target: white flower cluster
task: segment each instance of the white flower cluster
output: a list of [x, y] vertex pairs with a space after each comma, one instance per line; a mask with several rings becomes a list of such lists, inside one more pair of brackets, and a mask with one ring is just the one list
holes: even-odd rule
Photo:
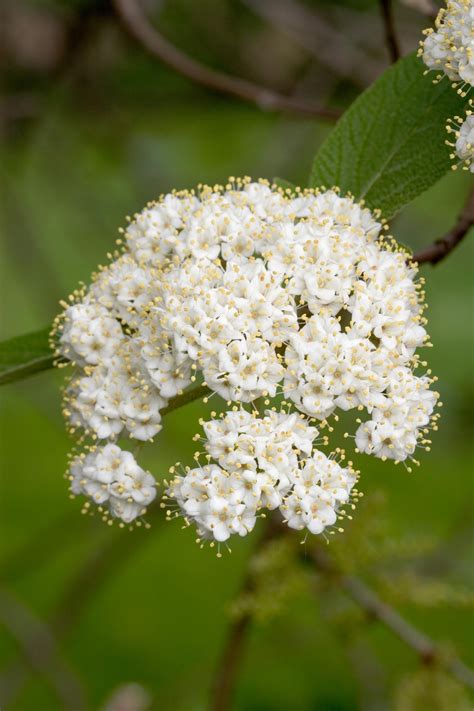
[[95, 448], [87, 454], [80, 455], [73, 460], [70, 469], [71, 490], [74, 495], [80, 494], [85, 495], [94, 501], [97, 505], [104, 507], [115, 517], [119, 518], [126, 523], [130, 523], [143, 514], [149, 504], [156, 498], [156, 485], [153, 476], [140, 467], [131, 453], [123, 450], [114, 444], [110, 443], [102, 447]]
[[[82, 431], [81, 437], [116, 445], [119, 436], [149, 441], [160, 431], [162, 409], [194, 381], [239, 409], [239, 416], [226, 415], [240, 444], [235, 451], [219, 453], [221, 434], [216, 439], [213, 421], [205, 426], [208, 454], [219, 463], [189, 475], [186, 486], [205, 478], [211, 491], [243, 489], [227, 477], [242, 476], [246, 441], [253, 441], [253, 505], [233, 494], [228, 499], [239, 511], [228, 531], [247, 531], [260, 508], [281, 508], [290, 525], [318, 528], [311, 518], [336, 464], [321, 465], [309, 443], [317, 433], [299, 415], [322, 421], [342, 410], [365, 410], [370, 418], [355, 433], [358, 450], [397, 461], [412, 459], [417, 444], [426, 445], [426, 433], [437, 396], [428, 389], [432, 378], [413, 374], [420, 361], [415, 349], [427, 343], [420, 281], [416, 279], [416, 267], [393, 240], [381, 238], [383, 224], [367, 209], [334, 190], [285, 192], [263, 182], [232, 178], [227, 186], [170, 194], [147, 206], [130, 224], [111, 263], [94, 274], [92, 285], [74, 294], [54, 327], [59, 358], [73, 362], [74, 373], [65, 391], [64, 413], [73, 432]], [[269, 410], [259, 420], [245, 413], [245, 404], [282, 396], [296, 412], [276, 415]], [[204, 532], [212, 531], [202, 498], [197, 511], [185, 511]], [[336, 511], [339, 500], [331, 490], [326, 503]], [[309, 471], [314, 471], [311, 488], [301, 482]], [[175, 486], [180, 502], [194, 500]], [[243, 418], [241, 432], [232, 418]]]
[[465, 85], [473, 86], [474, 82], [474, 6], [472, 0], [447, 0], [446, 8], [441, 8], [436, 21], [436, 29], [425, 30], [426, 39], [421, 43], [420, 53], [426, 65], [432, 70], [441, 70], [451, 81], [461, 85], [460, 92], [464, 93]]
[[259, 511], [279, 509], [289, 527], [299, 530], [306, 528], [312, 533], [319, 533], [336, 522], [339, 507], [348, 502], [357, 477], [351, 466], [344, 468], [334, 459], [313, 448], [313, 442], [318, 433], [317, 429], [309, 425], [303, 415], [266, 410], [263, 417], [237, 408], [221, 415], [220, 419], [202, 422], [205, 435], [205, 450], [215, 462], [187, 470], [183, 476], [176, 476], [169, 486], [166, 497], [177, 501], [179, 508], [178, 515], [168, 508], [168, 516], [183, 515], [188, 522], [195, 523], [200, 538], [212, 538], [219, 542], [225, 541], [233, 534], [245, 535], [253, 529]]
[[[419, 54], [429, 69], [442, 71], [437, 80], [446, 75], [453, 83], [453, 87], [463, 97], [467, 96], [474, 85], [474, 0], [448, 0], [446, 8], [441, 9], [436, 21], [436, 30], [430, 29], [425, 30], [426, 39], [421, 44]], [[469, 108], [464, 117], [457, 116], [448, 121], [447, 132], [454, 135], [454, 142], [446, 141], [454, 150], [450, 157], [456, 160], [453, 170], [461, 163], [465, 169], [474, 172], [474, 118]], [[472, 108], [472, 100], [468, 103]]]
[[[67, 390], [65, 411], [74, 427], [80, 427], [91, 432], [100, 439], [115, 438], [125, 429], [131, 437], [144, 441], [152, 439], [161, 429], [161, 416], [160, 411], [168, 401], [160, 395], [152, 383], [140, 357], [138, 349], [131, 338], [122, 343], [119, 349], [109, 358], [101, 360], [93, 369], [87, 368], [72, 379]], [[66, 347], [70, 347], [69, 341]]]
[[[438, 395], [429, 389], [430, 380], [426, 377], [417, 378], [407, 367], [401, 366], [393, 369], [388, 378], [387, 390], [373, 410], [371, 420], [360, 424], [356, 434], [356, 444], [359, 451], [384, 459], [403, 460], [407, 457], [414, 454], [418, 441], [419, 432], [426, 432]], [[429, 444], [429, 440], [422, 440], [421, 445]]]

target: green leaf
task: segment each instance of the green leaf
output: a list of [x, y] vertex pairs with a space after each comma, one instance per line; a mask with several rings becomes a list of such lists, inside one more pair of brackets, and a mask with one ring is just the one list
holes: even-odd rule
[[49, 344], [49, 329], [44, 329], [29, 334], [20, 336], [0, 343], [0, 385], [13, 382], [53, 367], [54, 356]]
[[343, 193], [351, 192], [358, 200], [364, 199], [370, 209], [379, 208], [387, 219], [440, 179], [452, 164], [446, 144], [446, 122], [449, 117], [462, 113], [467, 100], [459, 97], [447, 79], [433, 85], [433, 73], [424, 75], [425, 65], [412, 53], [386, 71], [374, 84], [361, 95], [341, 118], [316, 155], [309, 182], [311, 187], [338, 186]]

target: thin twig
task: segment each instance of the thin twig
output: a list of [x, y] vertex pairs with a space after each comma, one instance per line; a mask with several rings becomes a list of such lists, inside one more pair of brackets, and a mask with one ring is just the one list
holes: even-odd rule
[[390, 58], [392, 63], [395, 63], [401, 56], [398, 39], [396, 34], [392, 0], [380, 0], [379, 4], [384, 27], [385, 40]]
[[274, 91], [251, 82], [207, 67], [184, 53], [163, 36], [158, 30], [151, 25], [142, 10], [140, 0], [112, 0], [117, 14], [125, 30], [151, 54], [176, 71], [194, 82], [215, 91], [234, 96], [242, 100], [253, 103], [263, 110], [278, 111], [317, 117], [333, 121], [339, 117], [339, 112], [326, 108], [316, 106], [296, 97], [285, 96]]
[[[223, 650], [219, 659], [217, 672], [215, 676], [210, 707], [210, 711], [228, 711], [231, 707], [231, 701], [234, 695], [234, 691], [239, 668], [244, 649], [247, 633], [251, 625], [252, 617], [250, 613], [246, 613], [237, 618], [231, 625], [227, 633]], [[246, 578], [241, 591], [243, 593], [248, 592], [249, 589], [247, 585], [249, 578]]]
[[446, 655], [432, 639], [419, 630], [406, 620], [391, 606], [379, 598], [373, 590], [357, 577], [341, 574], [334, 567], [326, 553], [319, 548], [315, 547], [306, 551], [306, 554], [316, 566], [319, 571], [331, 578], [373, 619], [382, 623], [413, 650], [417, 653], [423, 663], [437, 664], [443, 667], [461, 682], [470, 688], [474, 690], [474, 672], [456, 657]]
[[166, 407], [161, 411], [161, 415], [164, 416], [169, 413], [198, 399], [203, 398], [212, 394], [212, 390], [207, 386], [202, 384], [189, 389], [171, 399]]
[[[227, 633], [223, 648], [218, 660], [211, 691], [210, 711], [228, 711], [231, 707], [237, 678], [248, 634], [252, 621], [252, 614], [248, 611], [234, 619], [231, 623]], [[281, 526], [275, 525], [272, 517], [266, 524], [263, 534], [252, 553], [252, 559], [273, 539], [282, 533]], [[251, 569], [251, 565], [247, 564], [243, 581], [240, 588], [239, 596], [248, 594], [255, 588], [255, 579]]]
[[318, 66], [328, 67], [330, 76], [335, 74], [345, 80], [349, 78], [358, 86], [364, 89], [380, 75], [382, 69], [381, 62], [373, 51], [374, 47], [369, 45], [369, 40], [374, 33], [368, 24], [369, 18], [365, 15], [364, 24], [364, 43], [360, 43], [361, 33], [355, 30], [363, 28], [357, 24], [361, 13], [351, 12], [345, 7], [346, 22], [353, 28], [352, 32], [343, 31], [323, 12], [315, 12], [308, 3], [299, 2], [295, 0], [242, 0], [247, 7], [265, 22], [287, 36], [307, 53], [315, 58]]
[[471, 228], [474, 224], [474, 188], [471, 188], [464, 206], [453, 228], [443, 237], [435, 241], [434, 243], [414, 254], [412, 260], [420, 264], [428, 263], [435, 265], [447, 256], [451, 252], [455, 249], [466, 236]]
[[2, 587], [0, 591], [0, 624], [6, 628], [17, 643], [25, 661], [32, 670], [48, 679], [57, 696], [61, 703], [61, 707], [66, 711], [81, 711], [86, 708], [85, 693], [80, 681], [67, 663], [63, 661], [57, 641], [51, 629], [6, 590]]

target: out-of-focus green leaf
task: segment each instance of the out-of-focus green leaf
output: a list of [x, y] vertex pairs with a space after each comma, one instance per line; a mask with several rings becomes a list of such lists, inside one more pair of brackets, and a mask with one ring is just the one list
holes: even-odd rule
[[379, 208], [385, 217], [390, 217], [440, 179], [450, 168], [449, 148], [445, 143], [447, 118], [462, 112], [465, 100], [458, 96], [447, 79], [435, 85], [431, 75], [425, 75], [423, 62], [412, 53], [386, 71], [375, 83], [360, 96], [343, 116], [321, 147], [315, 158], [309, 182], [311, 187], [338, 186], [343, 193], [351, 192], [358, 200], [364, 199], [370, 208]]
[[10, 339], [0, 343], [0, 385], [13, 382], [30, 376], [34, 374], [53, 367], [54, 356], [49, 344], [49, 328]]

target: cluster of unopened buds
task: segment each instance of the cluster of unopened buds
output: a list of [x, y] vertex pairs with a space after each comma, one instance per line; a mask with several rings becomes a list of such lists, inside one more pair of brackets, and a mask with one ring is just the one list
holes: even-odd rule
[[131, 441], [151, 442], [160, 430], [163, 411], [195, 396], [216, 397], [221, 406], [201, 421], [203, 452], [196, 453], [193, 467], [173, 467], [162, 504], [171, 518], [179, 515], [197, 527], [198, 538], [225, 541], [233, 534], [246, 535], [265, 510], [278, 510], [289, 527], [314, 533], [333, 532], [360, 495], [355, 487], [359, 476], [340, 448], [325, 454], [332, 422], [344, 411], [356, 410], [355, 451], [411, 465], [417, 448], [429, 448], [428, 429], [435, 427], [437, 394], [429, 388], [434, 381], [416, 349], [429, 344], [425, 327], [422, 282], [410, 257], [392, 238], [382, 236], [386, 226], [379, 216], [336, 190], [283, 190], [266, 182], [231, 178], [226, 185], [168, 194], [148, 206], [129, 223], [109, 264], [94, 274], [91, 285], [72, 294], [52, 333], [59, 363], [73, 363], [73, 373], [64, 391], [64, 414], [81, 450], [73, 455], [69, 473], [72, 494], [82, 494], [101, 508], [105, 519], [139, 523], [156, 494], [154, 478], [138, 465], [132, 453], [121, 448]]
[[[435, 81], [439, 81], [446, 77], [452, 82], [452, 86], [462, 98], [468, 96], [474, 84], [474, 0], [448, 0], [446, 7], [440, 10], [436, 22], [436, 29], [425, 29], [426, 38], [421, 42], [419, 53], [429, 70], [438, 72]], [[474, 173], [474, 116], [472, 112], [472, 101], [469, 101], [469, 107], [464, 116], [457, 116], [448, 121], [447, 130], [450, 136], [446, 143], [454, 149], [451, 157], [454, 161], [453, 170], [460, 165]]]

